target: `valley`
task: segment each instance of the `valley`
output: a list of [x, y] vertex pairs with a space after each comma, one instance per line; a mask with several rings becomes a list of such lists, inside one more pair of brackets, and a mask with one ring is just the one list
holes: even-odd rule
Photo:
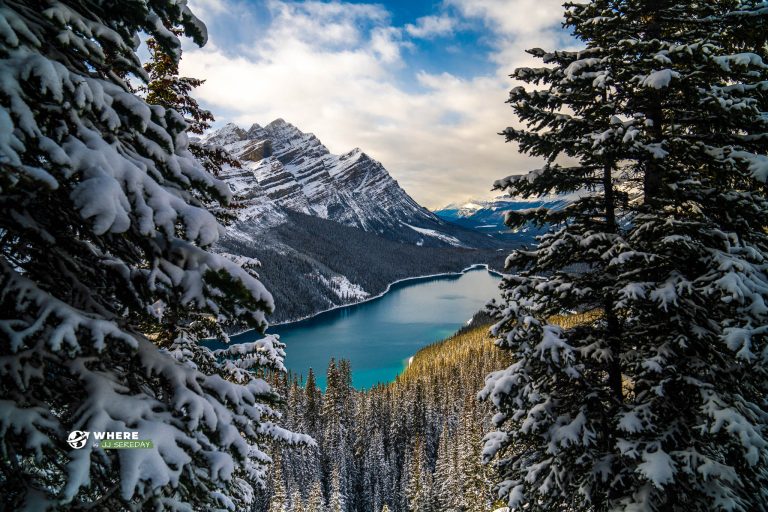
[[217, 246], [218, 251], [235, 259], [250, 258], [260, 261], [260, 278], [275, 298], [276, 309], [268, 318], [271, 323], [292, 322], [331, 308], [355, 303], [381, 293], [393, 282], [407, 278], [459, 271], [473, 264], [484, 264], [501, 271], [509, 246], [517, 239], [495, 233], [486, 233], [443, 219], [420, 205], [403, 190], [382, 165], [358, 148], [341, 155], [334, 155], [313, 135], [301, 131], [281, 118], [262, 127], [256, 123], [247, 130], [229, 124], [203, 138], [201, 143], [226, 151], [241, 162], [241, 167], [224, 167], [220, 176], [235, 194], [234, 216]]
[[[357, 389], [369, 389], [380, 383], [392, 382], [407, 366], [409, 359], [422, 347], [445, 338], [463, 327], [492, 298], [499, 299], [498, 288], [500, 277], [482, 268], [471, 268], [462, 273], [410, 279], [392, 285], [385, 294], [362, 303], [327, 311], [302, 321], [270, 326], [267, 333], [280, 335], [280, 341], [286, 345], [287, 354], [284, 363], [290, 373], [304, 380], [312, 367], [316, 371], [326, 368], [331, 358], [344, 358], [352, 364], [351, 384]], [[230, 343], [247, 343], [262, 338], [257, 331], [248, 331], [231, 337]], [[317, 377], [317, 385], [324, 389], [327, 385], [323, 374]]]
[[219, 245], [224, 252], [258, 259], [261, 263], [260, 278], [275, 297], [276, 310], [269, 318], [273, 324], [294, 321], [333, 307], [354, 303], [382, 293], [390, 283], [406, 278], [459, 271], [473, 264], [488, 264], [492, 269], [501, 270], [507, 252], [494, 249], [476, 249], [452, 247], [423, 247], [401, 243], [334, 222], [300, 213], [289, 212], [285, 215], [291, 222], [254, 232], [251, 237], [226, 236]]

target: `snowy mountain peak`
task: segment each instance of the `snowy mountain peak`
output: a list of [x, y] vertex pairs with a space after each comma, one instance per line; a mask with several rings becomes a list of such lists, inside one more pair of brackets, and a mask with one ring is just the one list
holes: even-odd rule
[[481, 210], [517, 209], [517, 205], [536, 205], [545, 204], [549, 205], [562, 204], [569, 202], [581, 197], [582, 193], [573, 193], [569, 194], [553, 194], [545, 196], [524, 198], [516, 196], [502, 195], [489, 199], [484, 200], [478, 199], [468, 199], [467, 201], [451, 203], [434, 211], [436, 212], [447, 211], [454, 211], [463, 216], [472, 215]]
[[308, 135], [315, 136], [311, 134], [305, 134], [295, 126], [287, 122], [283, 118], [278, 118], [267, 124], [263, 129], [272, 136], [292, 138]]
[[354, 149], [343, 154], [338, 157], [339, 161], [344, 161], [348, 160], [352, 161], [365, 160], [372, 160], [370, 156], [365, 153], [358, 147], [354, 148]]
[[247, 138], [246, 132], [233, 123], [228, 123], [218, 130], [202, 139], [205, 144], [220, 146], [222, 146], [243, 140]]
[[455, 203], [451, 203], [439, 209], [440, 210], [455, 210], [472, 211], [481, 209], [486, 207], [487, 201], [475, 200], [469, 200], [465, 202]]
[[277, 118], [269, 123], [266, 127], [273, 127], [271, 128], [283, 126], [287, 125], [292, 126], [294, 126], [289, 123], [288, 123], [282, 118]]
[[253, 123], [246, 133], [247, 139], [266, 139], [268, 135], [265, 129], [257, 123]]
[[[255, 123], [246, 131], [233, 124], [228, 124], [203, 139], [205, 143], [223, 147], [244, 164], [244, 170], [223, 175], [238, 196], [248, 198], [249, 218], [257, 218], [259, 212], [273, 211], [267, 206], [312, 215], [379, 234], [403, 242], [428, 245], [471, 245], [475, 242], [464, 243], [452, 234], [445, 233], [450, 227], [411, 198], [390, 175], [383, 165], [358, 148], [340, 155], [333, 155], [314, 134], [304, 132], [280, 117], [264, 126]], [[478, 244], [488, 241], [477, 239]]]

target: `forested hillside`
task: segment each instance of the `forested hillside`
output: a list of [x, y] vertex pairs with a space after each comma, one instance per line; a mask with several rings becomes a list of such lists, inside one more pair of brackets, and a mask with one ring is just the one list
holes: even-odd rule
[[[476, 392], [483, 387], [484, 376], [496, 367], [510, 365], [508, 352], [498, 349], [489, 333], [491, 317], [479, 312], [469, 325], [447, 339], [423, 348], [415, 354], [407, 369], [393, 382], [360, 392], [351, 386], [351, 367], [347, 361], [331, 362], [327, 371], [327, 388], [324, 393], [316, 386], [314, 372], [307, 377], [280, 375], [273, 383], [286, 399], [283, 409], [286, 423], [290, 428], [313, 435], [319, 447], [308, 449], [285, 448], [275, 450], [273, 456], [278, 461], [271, 474], [268, 492], [262, 497], [257, 510], [268, 512], [378, 512], [386, 508], [393, 512], [489, 512], [499, 506], [493, 486], [495, 466], [482, 464], [482, 438], [491, 425], [491, 406], [476, 399]], [[600, 311], [581, 314], [560, 315], [550, 318], [551, 323], [567, 328], [600, 320]]]
[[253, 238], [225, 237], [218, 246], [224, 252], [255, 258], [261, 262], [260, 277], [274, 296], [276, 308], [270, 319], [272, 323], [298, 319], [335, 306], [354, 302], [382, 293], [389, 284], [397, 280], [416, 276], [459, 271], [475, 263], [484, 263], [495, 269], [502, 269], [506, 251], [452, 247], [424, 247], [396, 242], [359, 229], [317, 217], [294, 212], [286, 212], [290, 221], [265, 231], [253, 233]]
[[474, 391], [482, 387], [483, 377], [490, 369], [510, 363], [506, 355], [494, 347], [486, 324], [466, 329], [446, 340], [424, 348], [415, 355], [409, 367], [395, 382], [359, 392], [351, 387], [351, 368], [346, 361], [332, 362], [327, 371], [328, 385], [324, 393], [316, 387], [313, 373], [303, 382], [289, 377], [276, 384], [287, 398], [284, 409], [286, 425], [312, 435], [318, 442], [318, 449], [279, 449], [275, 455], [278, 461], [271, 474], [269, 495], [264, 497], [259, 510], [297, 512], [382, 511], [385, 506], [392, 511], [467, 511], [486, 512], [493, 510], [492, 467], [481, 465], [482, 436], [490, 421], [490, 406], [476, 400]]

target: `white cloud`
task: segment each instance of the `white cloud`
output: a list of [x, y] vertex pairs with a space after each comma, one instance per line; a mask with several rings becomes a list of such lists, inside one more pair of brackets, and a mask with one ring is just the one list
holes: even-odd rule
[[499, 71], [508, 74], [516, 67], [524, 66], [541, 65], [540, 61], [525, 53], [526, 49], [538, 47], [548, 49], [562, 48], [564, 36], [562, 29], [562, 23], [564, 19], [563, 0], [444, 0], [445, 5], [456, 9], [466, 19], [481, 20], [491, 32], [490, 39], [494, 51], [488, 58], [499, 66]]
[[385, 63], [395, 63], [400, 61], [401, 55], [400, 50], [404, 47], [410, 47], [412, 44], [402, 41], [401, 30], [393, 27], [377, 27], [371, 31], [370, 47], [379, 58]]
[[447, 35], [453, 32], [456, 26], [456, 20], [448, 15], [444, 15], [436, 16], [432, 15], [418, 18], [415, 24], [406, 24], [405, 29], [408, 34], [416, 38], [430, 38]]
[[[438, 27], [438, 22], [417, 21], [413, 28], [391, 26], [389, 13], [378, 5], [313, 2], [305, 3], [270, 1], [267, 6], [270, 16], [268, 28], [254, 26], [250, 37], [240, 41], [236, 51], [218, 46], [226, 37], [212, 29], [209, 45], [202, 49], [186, 49], [181, 73], [207, 80], [195, 93], [219, 118], [219, 122], [233, 121], [245, 126], [282, 117], [305, 131], [314, 132], [333, 152], [340, 153], [358, 146], [385, 165], [388, 170], [416, 200], [432, 208], [473, 197], [487, 197], [494, 179], [533, 168], [541, 164], [517, 153], [515, 146], [506, 145], [498, 132], [514, 122], [511, 109], [503, 103], [512, 84], [507, 76], [515, 65], [529, 63], [529, 57], [521, 51], [527, 44], [514, 44], [516, 33], [496, 19], [497, 10], [467, 3], [455, 8], [465, 16], [479, 18], [500, 36], [493, 55], [479, 55], [481, 59], [492, 58], [498, 69], [487, 75], [463, 79], [446, 73], [433, 74], [404, 68], [402, 57], [412, 43], [407, 40], [414, 30]], [[541, 36], [541, 46], [553, 45], [555, 35]], [[413, 73], [410, 86], [403, 86], [402, 73]], [[546, 16], [536, 22], [546, 34]], [[529, 4], [528, 0], [510, 1], [506, 4]], [[204, 0], [210, 3], [234, 0]]]
[[518, 37], [526, 36], [548, 30], [562, 22], [563, 18], [562, 0], [445, 0], [446, 5], [455, 7], [465, 16], [482, 18], [493, 28], [505, 35]]
[[194, 12], [199, 17], [208, 17], [212, 15], [224, 12], [227, 7], [224, 0], [194, 0]]
[[266, 5], [273, 18], [273, 22], [268, 29], [268, 33], [253, 34], [259, 38], [254, 42], [258, 45], [260, 40], [268, 45], [282, 41], [290, 42], [296, 40], [304, 43], [327, 48], [343, 48], [358, 44], [364, 35], [366, 25], [380, 25], [388, 22], [388, 12], [379, 5], [365, 4], [351, 4], [335, 2], [330, 3], [314, 1], [297, 3], [269, 0]]

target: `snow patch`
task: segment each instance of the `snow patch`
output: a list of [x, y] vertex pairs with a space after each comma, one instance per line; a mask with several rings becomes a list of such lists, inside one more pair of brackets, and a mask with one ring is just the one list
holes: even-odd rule
[[370, 296], [360, 285], [350, 282], [346, 276], [340, 275], [332, 276], [330, 279], [318, 272], [313, 272], [310, 277], [320, 282], [327, 288], [334, 292], [341, 300], [357, 300], [364, 299]]
[[679, 78], [680, 74], [677, 72], [670, 69], [662, 69], [664, 70], [655, 71], [644, 77], [640, 77], [640, 83], [642, 86], [656, 89], [662, 89], [669, 86], [673, 78]]
[[403, 224], [406, 226], [421, 234], [435, 238], [455, 246], [462, 246], [462, 243], [456, 238], [452, 236], [442, 233], [436, 231], [431, 229], [423, 228], [416, 227], [409, 224]]

